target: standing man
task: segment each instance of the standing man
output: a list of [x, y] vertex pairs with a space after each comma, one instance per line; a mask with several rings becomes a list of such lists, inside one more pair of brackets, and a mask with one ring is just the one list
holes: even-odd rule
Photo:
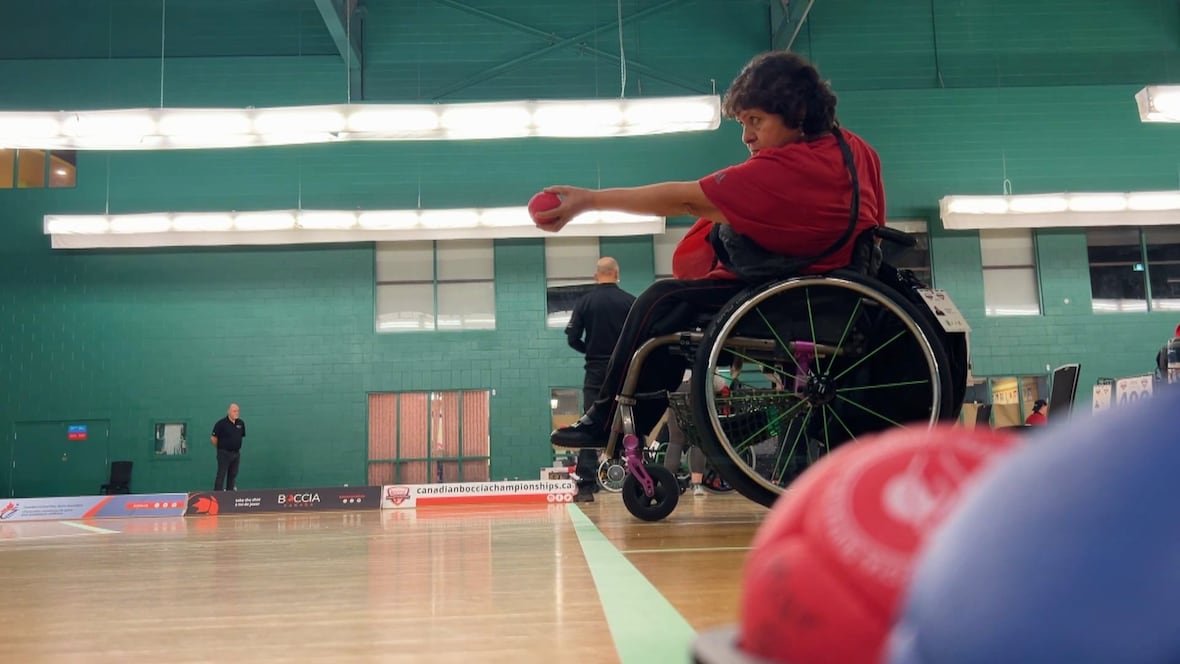
[[[583, 395], [583, 407], [587, 410], [597, 397], [606, 377], [607, 365], [635, 297], [618, 287], [619, 269], [617, 260], [603, 256], [596, 264], [595, 287], [576, 303], [570, 321], [565, 330], [570, 347], [585, 355]], [[592, 502], [598, 464], [598, 449], [584, 448], [579, 451], [575, 473], [578, 477], [578, 491], [575, 502]]]
[[227, 412], [227, 416], [216, 422], [212, 430], [211, 441], [217, 452], [217, 471], [214, 490], [219, 492], [224, 488], [230, 490], [237, 490], [236, 479], [238, 472], [242, 440], [246, 434], [245, 422], [239, 417], [240, 409], [238, 405], [231, 403]]

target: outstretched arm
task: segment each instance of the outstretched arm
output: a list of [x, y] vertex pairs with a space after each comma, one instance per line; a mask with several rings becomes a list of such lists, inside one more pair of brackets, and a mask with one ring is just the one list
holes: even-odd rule
[[576, 216], [588, 211], [614, 211], [670, 217], [684, 215], [705, 218], [718, 223], [728, 223], [720, 211], [710, 202], [696, 181], [684, 182], [667, 182], [637, 187], [593, 190], [567, 186], [546, 187], [545, 191], [562, 197], [562, 205], [536, 215], [547, 222], [538, 226], [543, 230], [557, 232]]

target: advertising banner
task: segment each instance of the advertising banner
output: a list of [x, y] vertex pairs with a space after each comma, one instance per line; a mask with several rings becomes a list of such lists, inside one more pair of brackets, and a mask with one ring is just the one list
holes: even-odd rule
[[1093, 387], [1092, 402], [1092, 412], [1097, 413], [1105, 411], [1110, 409], [1112, 405], [1112, 395], [1114, 386], [1111, 384], [1098, 384]]
[[139, 517], [180, 516], [185, 513], [187, 494], [183, 493], [171, 493], [169, 494], [132, 494], [108, 496], [103, 496], [103, 501], [93, 513], [86, 516], [101, 517]]
[[1148, 374], [1137, 376], [1120, 378], [1116, 380], [1115, 395], [1118, 405], [1126, 405], [1151, 397], [1153, 392], [1154, 375]]
[[186, 516], [298, 511], [357, 510], [379, 509], [380, 505], [381, 487], [371, 486], [356, 487], [340, 487], [201, 492], [188, 494]]
[[553, 480], [480, 482], [388, 485], [382, 488], [381, 507], [385, 509], [402, 509], [437, 505], [513, 503], [536, 504], [571, 502], [577, 490], [574, 480]]
[[173, 494], [131, 494], [100, 496], [0, 499], [0, 520], [7, 521], [36, 520], [62, 520], [121, 517], [178, 516], [184, 514], [187, 494], [177, 493]]
[[111, 498], [108, 496], [88, 496], [82, 497], [18, 498], [0, 498], [0, 521], [47, 520], [80, 519], [84, 517], [91, 511]]

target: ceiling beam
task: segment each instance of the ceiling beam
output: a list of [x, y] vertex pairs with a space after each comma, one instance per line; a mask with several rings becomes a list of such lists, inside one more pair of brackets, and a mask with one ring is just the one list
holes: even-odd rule
[[[456, 0], [435, 0], [436, 3], [453, 8], [552, 42], [559, 38], [552, 33], [541, 29]], [[703, 82], [697, 83], [657, 70], [629, 57], [626, 64], [628, 68], [654, 79], [700, 94], [710, 93], [711, 88]], [[620, 59], [619, 55], [596, 48], [587, 43], [582, 43], [577, 46], [580, 51], [609, 59], [617, 63]]]
[[350, 70], [361, 68], [362, 54], [359, 36], [359, 25], [352, 23], [356, 8], [357, 0], [315, 0], [316, 5], [333, 40], [341, 56], [348, 64]]
[[[793, 7], [800, 5], [803, 0], [778, 0], [778, 3], [772, 1], [770, 5], [771, 13], [771, 23], [776, 25], [771, 35], [771, 48], [777, 50], [791, 50], [816, 0], [807, 0], [806, 7], [802, 10], [801, 15], [797, 18], [792, 15]], [[790, 33], [788, 38], [788, 28]]]
[[[432, 93], [430, 97], [437, 100], [516, 68], [528, 62], [560, 49], [576, 45], [600, 32], [621, 27], [617, 21], [612, 21], [567, 38], [561, 39], [550, 44], [550, 45], [486, 69], [465, 79], [443, 87]], [[666, 0], [624, 17], [620, 23], [626, 24], [667, 10], [686, 3], [688, 0]]]

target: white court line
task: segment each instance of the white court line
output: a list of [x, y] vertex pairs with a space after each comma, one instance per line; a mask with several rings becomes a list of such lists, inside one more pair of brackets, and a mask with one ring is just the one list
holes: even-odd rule
[[119, 531], [107, 529], [71, 521], [60, 521], [57, 523], [101, 534], [117, 534]]

